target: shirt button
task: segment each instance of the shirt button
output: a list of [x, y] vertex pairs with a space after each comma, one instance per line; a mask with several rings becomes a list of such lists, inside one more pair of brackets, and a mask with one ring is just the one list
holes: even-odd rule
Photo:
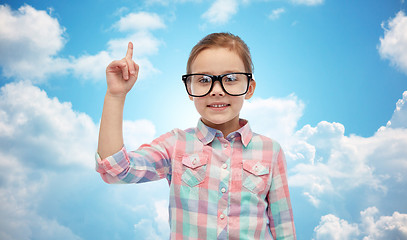
[[228, 144], [224, 144], [224, 148], [227, 148], [228, 146]]
[[221, 214], [220, 216], [220, 220], [221, 218], [222, 220], [225, 218], [224, 214]]
[[223, 170], [224, 169], [227, 169], [227, 164], [226, 163], [222, 165]]
[[197, 163], [197, 159], [195, 157], [192, 162], [193, 165], [196, 165]]
[[226, 191], [227, 190], [223, 187], [221, 190], [222, 193], [225, 193]]

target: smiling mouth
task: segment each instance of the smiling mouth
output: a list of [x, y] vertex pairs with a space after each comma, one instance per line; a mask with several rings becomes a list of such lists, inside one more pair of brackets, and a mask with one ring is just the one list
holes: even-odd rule
[[213, 104], [211, 105], [207, 105], [208, 107], [217, 108], [222, 108], [230, 106], [230, 104]]

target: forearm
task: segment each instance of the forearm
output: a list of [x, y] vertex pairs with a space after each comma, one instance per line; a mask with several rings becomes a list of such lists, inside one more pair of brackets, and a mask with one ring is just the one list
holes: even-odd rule
[[125, 99], [125, 96], [112, 96], [106, 93], [103, 109], [100, 126], [98, 146], [98, 154], [102, 159], [112, 155], [120, 150], [123, 146], [123, 132], [122, 128], [123, 122], [123, 111]]
[[287, 176], [287, 170], [285, 158], [284, 153], [280, 147], [277, 148], [280, 148], [276, 157], [276, 161], [273, 166], [271, 184], [271, 188], [268, 195], [269, 206], [268, 211], [270, 222], [270, 226], [274, 239], [296, 239], [296, 234], [291, 203], [288, 185]]

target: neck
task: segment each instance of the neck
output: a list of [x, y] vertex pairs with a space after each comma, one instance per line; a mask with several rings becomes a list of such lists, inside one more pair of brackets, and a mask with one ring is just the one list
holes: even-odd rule
[[225, 138], [231, 133], [241, 128], [240, 124], [239, 123], [239, 116], [238, 116], [230, 121], [224, 123], [218, 124], [213, 123], [208, 121], [204, 119], [201, 119], [204, 124], [208, 126], [217, 130], [221, 131], [223, 135]]

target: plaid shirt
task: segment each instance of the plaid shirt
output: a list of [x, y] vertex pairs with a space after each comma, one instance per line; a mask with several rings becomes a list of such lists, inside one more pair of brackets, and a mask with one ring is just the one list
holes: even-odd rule
[[138, 183], [166, 178], [170, 186], [169, 219], [170, 217], [171, 239], [273, 239], [296, 239], [294, 223], [287, 182], [285, 158], [282, 149], [278, 143], [264, 136], [253, 133], [246, 120], [240, 120], [241, 129], [230, 134], [225, 139], [220, 131], [211, 128], [199, 121], [198, 126], [184, 131], [176, 129], [159, 137], [150, 144], [142, 145], [137, 151], [127, 152], [124, 147], [117, 153], [102, 160], [97, 153], [96, 169], [106, 183]]

